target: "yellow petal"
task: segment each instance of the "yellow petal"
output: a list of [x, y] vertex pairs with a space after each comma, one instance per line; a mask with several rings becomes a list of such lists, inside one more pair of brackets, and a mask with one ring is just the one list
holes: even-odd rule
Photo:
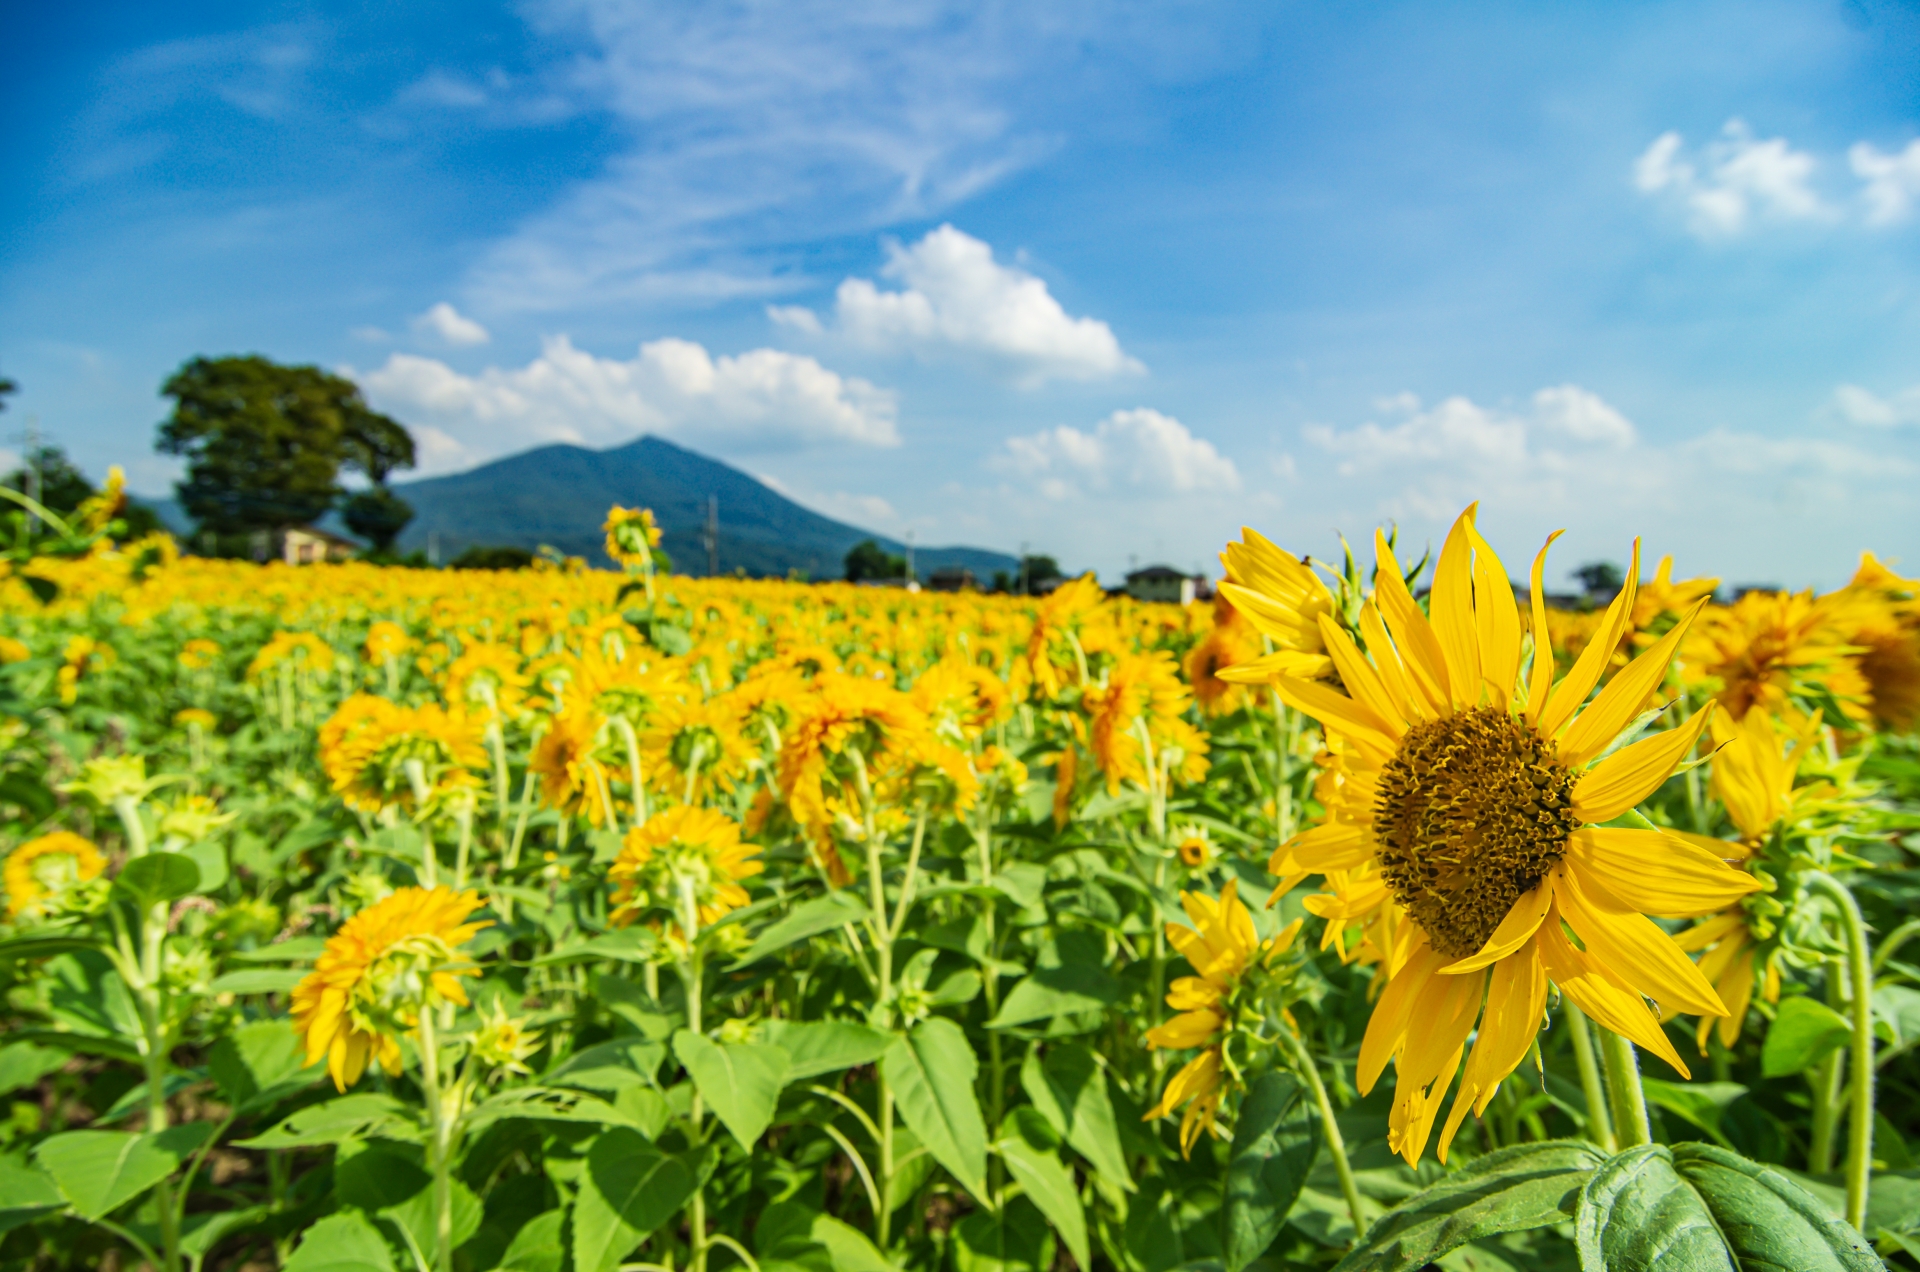
[[1737, 931], [1744, 932], [1746, 919], [1738, 910], [1726, 912], [1707, 919], [1675, 937], [1676, 944], [1685, 951], [1697, 951], [1708, 947]]
[[1461, 513], [1444, 541], [1428, 600], [1432, 624], [1446, 663], [1454, 708], [1470, 707], [1480, 699], [1481, 670], [1473, 605], [1473, 587], [1471, 531], [1477, 503]]
[[1217, 669], [1216, 676], [1231, 683], [1262, 685], [1270, 684], [1276, 676], [1283, 674], [1303, 679], [1320, 679], [1331, 673], [1333, 664], [1323, 653], [1308, 653], [1282, 649], [1248, 661]]
[[[1354, 869], [1373, 857], [1373, 839], [1366, 827], [1352, 823], [1330, 822], [1296, 835], [1279, 851], [1290, 855], [1299, 869], [1315, 873]], [[1284, 872], [1270, 865], [1270, 873], [1279, 874]]]
[[1527, 1055], [1539, 1031], [1544, 1013], [1548, 985], [1546, 971], [1531, 943], [1521, 956], [1502, 961], [1493, 971], [1489, 981], [1486, 1008], [1436, 1153], [1443, 1164], [1455, 1133], [1470, 1105], [1475, 1116], [1481, 1115], [1506, 1076], [1513, 1072]]
[[1378, 568], [1375, 581], [1375, 601], [1382, 606], [1382, 615], [1415, 683], [1426, 698], [1434, 716], [1451, 712], [1451, 698], [1445, 657], [1429, 620], [1412, 597], [1384, 532], [1376, 530], [1375, 547]]
[[1583, 821], [1601, 823], [1612, 820], [1638, 805], [1664, 783], [1678, 763], [1690, 752], [1713, 714], [1703, 709], [1683, 725], [1636, 742], [1604, 758], [1580, 776], [1573, 789], [1573, 810]]
[[1546, 879], [1518, 899], [1489, 938], [1481, 950], [1442, 969], [1444, 974], [1460, 974], [1475, 971], [1502, 960], [1529, 942], [1551, 909], [1555, 878], [1562, 868], [1555, 866]]
[[1645, 916], [1624, 907], [1601, 890], [1589, 887], [1582, 868], [1571, 861], [1556, 888], [1556, 905], [1585, 946], [1590, 957], [1635, 990], [1667, 1007], [1698, 1014], [1724, 1015], [1727, 1011], [1713, 988], [1667, 934]]
[[1630, 622], [1637, 590], [1640, 553], [1640, 542], [1635, 539], [1626, 583], [1608, 609], [1600, 625], [1566, 677], [1553, 687], [1537, 718], [1538, 727], [1545, 736], [1553, 738], [1580, 707], [1607, 667]]
[[1284, 702], [1312, 717], [1331, 729], [1357, 742], [1371, 745], [1384, 759], [1393, 755], [1398, 734], [1391, 732], [1391, 726], [1363, 704], [1325, 685], [1282, 675], [1274, 683], [1275, 689]]
[[1379, 675], [1347, 635], [1328, 617], [1322, 614], [1318, 621], [1327, 650], [1349, 695], [1378, 718], [1388, 738], [1397, 743], [1404, 734], [1405, 720], [1382, 684]]
[[1608, 683], [1591, 705], [1569, 727], [1559, 749], [1562, 762], [1578, 767], [1602, 752], [1633, 719], [1666, 678], [1676, 650], [1694, 619], [1710, 601], [1704, 597], [1682, 616], [1672, 629], [1649, 649], [1634, 659]]
[[1404, 967], [1390, 979], [1370, 1017], [1357, 1060], [1355, 1082], [1362, 1096], [1371, 1091], [1389, 1061], [1401, 1051], [1411, 1020], [1411, 1014], [1425, 986], [1445, 960], [1422, 941], [1414, 947]]
[[1415, 1087], [1403, 1081], [1396, 1087], [1396, 1098], [1390, 1114], [1388, 1142], [1390, 1149], [1412, 1165], [1416, 1165], [1431, 1134], [1432, 1126], [1453, 1074], [1459, 1067], [1462, 1048], [1456, 1047], [1451, 1056], [1443, 1065], [1441, 1074], [1427, 1087]]
[[1549, 536], [1537, 555], [1532, 567], [1530, 581], [1533, 657], [1525, 716], [1530, 721], [1537, 721], [1553, 683], [1554, 663], [1544, 595], [1544, 570], [1548, 549], [1565, 530], [1556, 530]]
[[1396, 1082], [1424, 1086], [1441, 1075], [1448, 1054], [1459, 1052], [1480, 1013], [1486, 982], [1486, 973], [1456, 977], [1434, 976], [1423, 986], [1411, 1014], [1415, 1026], [1408, 1031], [1403, 1049], [1396, 1061]]
[[1582, 882], [1595, 881], [1625, 909], [1666, 918], [1687, 918], [1714, 913], [1761, 889], [1759, 878], [1729, 866], [1711, 853], [1658, 831], [1621, 828], [1588, 827], [1576, 832], [1570, 839], [1566, 865], [1581, 872]]
[[1499, 558], [1471, 522], [1468, 527], [1473, 550], [1474, 607], [1481, 678], [1488, 688], [1490, 702], [1504, 708], [1510, 704], [1516, 693], [1520, 656], [1520, 625], [1512, 584]]
[[1361, 634], [1378, 674], [1382, 689], [1392, 703], [1395, 717], [1410, 723], [1433, 718], [1433, 713], [1410, 679], [1374, 602], [1370, 600], [1363, 604], [1360, 616]]
[[1146, 1040], [1155, 1047], [1177, 1050], [1201, 1046], [1207, 1043], [1219, 1030], [1223, 1018], [1211, 1011], [1188, 1011], [1146, 1032]]
[[1717, 1022], [1723, 1047], [1731, 1048], [1739, 1038], [1751, 1000], [1754, 980], [1753, 965], [1755, 955], [1749, 946], [1730, 966], [1717, 983], [1729, 1010], [1729, 1015]]
[[1611, 976], [1590, 956], [1574, 947], [1560, 931], [1556, 914], [1549, 923], [1543, 925], [1537, 938], [1537, 947], [1550, 979], [1595, 1022], [1666, 1060], [1684, 1078], [1691, 1074], [1642, 997]]

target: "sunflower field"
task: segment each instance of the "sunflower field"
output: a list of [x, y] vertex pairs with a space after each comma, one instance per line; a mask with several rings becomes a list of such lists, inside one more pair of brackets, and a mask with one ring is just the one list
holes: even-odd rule
[[69, 522], [12, 512], [0, 544], [0, 987], [0, 1268], [337, 1272], [933, 1272], [1248, 1270], [1920, 1268], [1920, 587], [1867, 556], [1845, 589], [1714, 602], [1716, 583], [1633, 562], [1620, 593], [1584, 611], [1543, 605], [1544, 547], [1520, 586], [1465, 512], [1431, 557], [1376, 535], [1372, 565], [1307, 563], [1251, 531], [1225, 548], [1220, 598], [1182, 608], [1107, 596], [1089, 575], [1041, 599], [655, 575], [651, 518], [615, 508], [606, 525], [616, 572], [559, 562], [508, 573], [183, 559], [167, 538], [117, 542], [112, 490]]

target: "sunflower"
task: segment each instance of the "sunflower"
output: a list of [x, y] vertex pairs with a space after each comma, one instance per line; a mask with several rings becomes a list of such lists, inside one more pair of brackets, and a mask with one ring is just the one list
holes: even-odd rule
[[1209, 833], [1205, 827], [1196, 825], [1183, 828], [1175, 836], [1176, 853], [1184, 866], [1191, 870], [1202, 870], [1211, 865], [1216, 855]]
[[598, 826], [608, 818], [611, 799], [607, 784], [607, 768], [599, 753], [602, 743], [601, 722], [591, 710], [576, 708], [557, 715], [538, 742], [528, 765], [540, 778], [543, 803], [569, 818], [584, 815], [591, 825]]
[[8, 856], [3, 870], [9, 918], [36, 918], [51, 909], [74, 886], [100, 877], [106, 862], [97, 847], [86, 839], [69, 831], [58, 831], [24, 842]]
[[1863, 553], [1861, 564], [1846, 588], [1821, 602], [1834, 606], [1837, 624], [1846, 640], [1856, 648], [1856, 667], [1866, 683], [1872, 716], [1879, 727], [1891, 731], [1904, 731], [1920, 720], [1920, 581], [1897, 576], [1870, 553]]
[[[1595, 638], [1559, 683], [1543, 650], [1524, 677], [1520, 620], [1507, 573], [1476, 528], [1471, 507], [1455, 522], [1439, 558], [1427, 617], [1413, 600], [1384, 535], [1376, 534], [1377, 590], [1358, 616], [1366, 652], [1324, 615], [1319, 629], [1346, 692], [1289, 674], [1276, 679], [1281, 699], [1318, 720], [1349, 747], [1346, 808], [1284, 847], [1296, 867], [1323, 873], [1374, 865], [1413, 928], [1405, 963], [1382, 990], [1361, 1047], [1355, 1078], [1364, 1094], [1394, 1061], [1397, 1077], [1389, 1144], [1411, 1163], [1418, 1162], [1477, 1020], [1479, 1028], [1438, 1150], [1442, 1157], [1469, 1108], [1479, 1113], [1528, 1051], [1542, 1022], [1549, 980], [1598, 1022], [1687, 1071], [1646, 1000], [1700, 1014], [1722, 1016], [1727, 1008], [1695, 965], [1648, 916], [1692, 917], [1715, 912], [1760, 886], [1712, 853], [1659, 831], [1602, 827], [1656, 790], [1693, 746], [1708, 717], [1608, 752], [1659, 684], [1702, 601], [1583, 708], [1633, 614], [1639, 557]], [[1544, 546], [1532, 567], [1533, 630], [1544, 631]]]
[[1178, 767], [1169, 773], [1188, 783], [1203, 779], [1207, 771], [1207, 736], [1184, 719], [1191, 692], [1181, 682], [1171, 654], [1162, 650], [1124, 656], [1110, 669], [1105, 683], [1087, 688], [1081, 702], [1090, 720], [1091, 749], [1112, 793], [1126, 780], [1148, 784], [1148, 758], [1141, 733], [1153, 744], [1155, 766], [1165, 765], [1169, 755], [1177, 755]]
[[1184, 661], [1184, 669], [1196, 701], [1204, 713], [1211, 716], [1227, 713], [1242, 705], [1246, 692], [1241, 685], [1219, 675], [1224, 669], [1252, 662], [1260, 656], [1259, 634], [1223, 593], [1214, 598], [1212, 630], [1189, 653]]
[[1290, 948], [1301, 922], [1297, 920], [1267, 942], [1260, 942], [1247, 909], [1238, 899], [1237, 880], [1228, 882], [1217, 901], [1195, 892], [1181, 892], [1181, 902], [1194, 927], [1168, 922], [1165, 935], [1197, 974], [1174, 979], [1165, 1002], [1179, 1014], [1145, 1034], [1149, 1047], [1179, 1050], [1202, 1048], [1201, 1053], [1178, 1071], [1167, 1083], [1160, 1102], [1143, 1116], [1143, 1121], [1157, 1120], [1185, 1107], [1179, 1132], [1183, 1155], [1188, 1155], [1202, 1130], [1216, 1135], [1215, 1121], [1224, 1091], [1226, 1037], [1238, 1014], [1248, 973], [1270, 965]]
[[698, 924], [709, 925], [750, 900], [738, 881], [763, 871], [756, 846], [741, 842], [739, 825], [725, 815], [708, 808], [682, 805], [658, 814], [626, 834], [620, 854], [609, 869], [609, 879], [615, 883], [613, 919], [616, 924], [628, 924], [649, 907], [662, 907], [680, 914], [687, 903], [696, 909]]
[[643, 566], [652, 563], [653, 551], [661, 543], [661, 532], [650, 509], [629, 509], [616, 505], [610, 508], [604, 523], [606, 555], [623, 567]]
[[417, 1028], [420, 1013], [446, 1002], [466, 1006], [468, 999], [459, 977], [478, 975], [478, 969], [456, 949], [489, 924], [465, 922], [482, 903], [477, 893], [407, 886], [354, 915], [327, 942], [312, 971], [292, 992], [292, 1026], [304, 1039], [308, 1065], [324, 1060], [340, 1092], [357, 1082], [372, 1057], [391, 1075], [399, 1074], [402, 1060], [397, 1038]]
[[412, 646], [413, 641], [402, 626], [392, 621], [380, 620], [370, 626], [364, 648], [368, 662], [379, 663], [397, 657]]
[[666, 792], [690, 800], [709, 790], [731, 791], [747, 769], [749, 751], [731, 701], [725, 696], [704, 702], [663, 701], [655, 711], [652, 723], [640, 742], [646, 782]]
[[524, 706], [533, 680], [522, 671], [523, 660], [518, 652], [508, 645], [489, 642], [478, 642], [467, 645], [449, 667], [446, 674], [445, 695], [449, 702], [479, 706], [491, 705], [507, 718], [518, 717]]
[[1831, 695], [1855, 720], [1866, 721], [1869, 687], [1853, 659], [1858, 650], [1848, 643], [1831, 598], [1816, 599], [1811, 591], [1798, 593], [1749, 592], [1732, 606], [1709, 609], [1684, 649], [1687, 669], [1738, 721], [1756, 706], [1777, 714], [1811, 698]]
[[1252, 530], [1243, 527], [1241, 543], [1229, 543], [1220, 556], [1226, 575], [1219, 593], [1275, 647], [1271, 653], [1217, 672], [1221, 679], [1240, 684], [1267, 684], [1276, 673], [1304, 679], [1323, 679], [1333, 671], [1319, 623], [1320, 617], [1336, 614], [1335, 597], [1310, 566]]
[[[1717, 747], [1712, 760], [1712, 787], [1742, 839], [1736, 842], [1686, 835], [1687, 840], [1724, 858], [1749, 859], [1762, 849], [1777, 825], [1795, 815], [1796, 803], [1811, 808], [1825, 790], [1820, 786], [1793, 790], [1800, 761], [1807, 753], [1818, 727], [1818, 717], [1783, 735], [1768, 712], [1752, 710], [1737, 724], [1724, 709], [1716, 708], [1711, 731]], [[1753, 995], [1757, 958], [1761, 966], [1761, 997], [1768, 1003], [1778, 1002], [1781, 980], [1776, 948], [1769, 948], [1773, 924], [1754, 921], [1744, 906], [1735, 903], [1677, 937], [1682, 949], [1700, 954], [1699, 967], [1727, 1005], [1728, 1015], [1717, 1021], [1720, 1043], [1729, 1048], [1738, 1039]], [[1697, 1043], [1703, 1056], [1716, 1021], [1703, 1015], [1698, 1024]]]
[[349, 807], [372, 813], [390, 805], [412, 805], [417, 797], [406, 769], [407, 761], [419, 760], [427, 785], [461, 784], [463, 773], [485, 767], [484, 725], [464, 711], [430, 704], [406, 709], [374, 695], [358, 694], [346, 701], [320, 729], [321, 762], [336, 792]]

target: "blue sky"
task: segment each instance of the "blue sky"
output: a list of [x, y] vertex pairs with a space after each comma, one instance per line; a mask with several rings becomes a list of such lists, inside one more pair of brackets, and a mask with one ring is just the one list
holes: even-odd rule
[[1920, 7], [1872, 2], [1657, 5], [654, 4], [543, 0], [522, 4], [22, 6], [1, 20], [21, 60], [0, 90], [9, 139], [0, 280], [0, 370], [23, 385], [4, 420], [14, 440], [30, 414], [94, 474], [122, 462], [139, 490], [163, 494], [176, 470], [150, 450], [162, 379], [191, 355], [249, 352], [343, 369], [422, 439], [423, 472], [446, 472], [554, 439], [604, 447], [651, 431], [735, 463], [823, 512], [917, 540], [1043, 550], [1113, 575], [1136, 559], [1202, 565], [1244, 524], [1316, 554], [1393, 519], [1416, 541], [1437, 537], [1468, 500], [1517, 576], [1547, 530], [1568, 526], [1558, 566], [1624, 556], [1631, 540], [1730, 582], [1836, 585], [1864, 547], [1920, 564]]

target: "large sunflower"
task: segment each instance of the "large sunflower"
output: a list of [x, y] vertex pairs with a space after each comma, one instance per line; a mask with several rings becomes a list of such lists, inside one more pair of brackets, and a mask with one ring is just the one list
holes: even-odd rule
[[[1344, 689], [1283, 674], [1275, 682], [1282, 700], [1319, 721], [1346, 749], [1346, 795], [1324, 825], [1298, 836], [1282, 850], [1301, 870], [1348, 872], [1372, 862], [1413, 927], [1407, 958], [1381, 993], [1362, 1044], [1356, 1078], [1365, 1093], [1392, 1060], [1398, 1073], [1389, 1142], [1410, 1162], [1418, 1161], [1477, 1021], [1479, 1027], [1439, 1148], [1442, 1157], [1470, 1106], [1478, 1114], [1530, 1048], [1542, 1023], [1549, 981], [1597, 1021], [1686, 1071], [1647, 1000], [1695, 1014], [1725, 1015], [1720, 997], [1675, 942], [1646, 916], [1689, 917], [1715, 912], [1759, 885], [1706, 850], [1655, 830], [1605, 827], [1655, 790], [1695, 744], [1708, 717], [1610, 751], [1660, 685], [1699, 604], [1585, 705], [1633, 614], [1638, 561], [1594, 639], [1558, 684], [1544, 649], [1525, 671], [1520, 619], [1508, 574], [1476, 528], [1471, 507], [1455, 523], [1439, 557], [1428, 616], [1417, 606], [1384, 535], [1376, 535], [1377, 591], [1359, 615], [1365, 651], [1327, 616], [1318, 620], [1329, 657]], [[1544, 631], [1544, 546], [1532, 570], [1533, 631]]]

